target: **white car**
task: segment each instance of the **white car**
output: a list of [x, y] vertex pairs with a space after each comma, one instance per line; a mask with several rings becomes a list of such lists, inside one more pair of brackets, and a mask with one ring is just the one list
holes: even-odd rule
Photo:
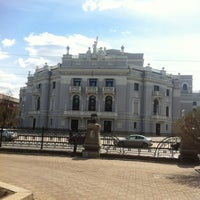
[[134, 134], [136, 135], [129, 135], [128, 137], [121, 139], [115, 139], [114, 144], [119, 147], [136, 148], [147, 148], [153, 145], [151, 138], [146, 137], [142, 135], [138, 135]]
[[18, 137], [18, 134], [15, 132], [8, 130], [3, 130], [2, 136], [2, 140], [5, 141], [12, 141]]

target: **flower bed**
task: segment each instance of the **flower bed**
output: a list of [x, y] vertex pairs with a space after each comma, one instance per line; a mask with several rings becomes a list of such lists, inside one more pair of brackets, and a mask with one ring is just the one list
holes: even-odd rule
[[0, 187], [0, 199], [2, 199], [9, 195], [13, 194], [14, 192], [4, 188]]

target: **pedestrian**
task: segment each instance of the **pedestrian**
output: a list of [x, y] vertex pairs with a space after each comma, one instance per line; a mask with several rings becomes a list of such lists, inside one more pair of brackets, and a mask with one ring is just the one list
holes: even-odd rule
[[77, 147], [77, 141], [78, 143], [77, 139], [78, 141], [78, 137], [79, 136], [75, 135], [73, 137], [74, 146], [73, 150], [73, 154], [71, 155], [75, 156], [76, 155]]

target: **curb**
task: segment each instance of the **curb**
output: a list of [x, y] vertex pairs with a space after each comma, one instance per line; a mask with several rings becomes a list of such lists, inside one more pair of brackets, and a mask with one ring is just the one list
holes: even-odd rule
[[18, 187], [2, 182], [0, 182], [0, 187], [11, 191], [15, 193], [14, 194], [10, 194], [9, 196], [3, 198], [3, 200], [33, 200], [33, 196], [32, 192], [29, 191], [25, 189]]

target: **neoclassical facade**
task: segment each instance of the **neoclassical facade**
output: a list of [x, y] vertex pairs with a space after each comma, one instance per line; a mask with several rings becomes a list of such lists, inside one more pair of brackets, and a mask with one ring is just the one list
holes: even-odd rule
[[89, 48], [85, 54], [80, 54], [77, 56], [71, 56], [69, 47], [67, 47], [67, 52], [63, 55], [61, 64], [59, 63], [55, 66], [48, 66], [47, 64], [42, 68], [36, 69], [34, 74], [29, 74], [26, 87], [20, 89], [20, 114], [19, 118], [21, 127], [37, 128], [72, 129], [74, 130], [85, 129], [92, 113], [96, 113], [102, 128], [102, 132], [111, 132], [123, 134], [127, 134], [138, 133], [146, 135], [169, 135], [173, 134], [173, 124], [183, 113], [191, 110], [200, 104], [200, 98], [199, 94], [192, 93], [192, 75], [168, 75], [164, 69], [160, 70], [154, 69], [150, 66], [143, 67], [144, 58], [142, 53], [125, 53], [123, 45], [120, 50], [113, 49], [97, 48], [97, 41], [95, 41], [92, 50]]

